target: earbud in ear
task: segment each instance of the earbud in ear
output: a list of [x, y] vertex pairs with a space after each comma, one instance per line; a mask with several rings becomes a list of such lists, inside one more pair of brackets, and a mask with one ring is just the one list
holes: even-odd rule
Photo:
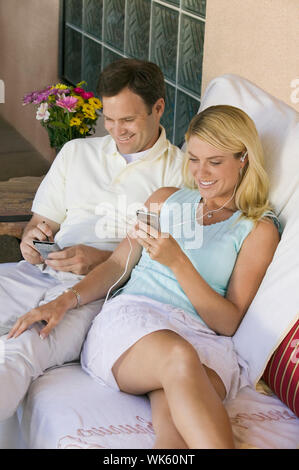
[[243, 162], [244, 162], [246, 157], [248, 153], [247, 149], [246, 152], [240, 157], [240, 161]]

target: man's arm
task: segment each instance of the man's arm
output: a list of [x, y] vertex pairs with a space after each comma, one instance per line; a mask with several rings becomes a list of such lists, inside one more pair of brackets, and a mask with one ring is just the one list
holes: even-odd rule
[[46, 240], [53, 241], [54, 236], [61, 226], [57, 223], [49, 219], [38, 214], [34, 214], [30, 221], [25, 228], [20, 246], [21, 251], [23, 256], [25, 260], [32, 264], [38, 264], [43, 262], [43, 260], [38, 252], [34, 247], [33, 240], [45, 241]]
[[[49, 171], [41, 183], [34, 199], [32, 209], [34, 215], [25, 230], [23, 236], [21, 244], [21, 250], [24, 258], [32, 264], [45, 262], [34, 248], [33, 243], [33, 239], [42, 241], [48, 238], [51, 242], [59, 229], [67, 214], [67, 187], [66, 182], [71, 180], [74, 173], [68, 170], [75, 167], [75, 172], [80, 172], [81, 166], [78, 166], [78, 159], [73, 157], [78, 150], [74, 141], [69, 141], [63, 147], [53, 162]], [[84, 275], [91, 271], [94, 267], [108, 259], [112, 252], [110, 251], [104, 251], [87, 245], [79, 244], [64, 248], [63, 250], [51, 253], [47, 259], [47, 264], [55, 270], [60, 271], [71, 272], [75, 274]], [[47, 214], [47, 217], [37, 214]]]

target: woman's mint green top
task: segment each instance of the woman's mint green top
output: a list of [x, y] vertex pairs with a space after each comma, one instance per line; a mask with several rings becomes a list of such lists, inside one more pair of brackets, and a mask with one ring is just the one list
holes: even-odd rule
[[[176, 240], [184, 252], [189, 258], [196, 269], [207, 283], [222, 296], [226, 295], [229, 282], [239, 252], [244, 240], [253, 228], [253, 221], [243, 218], [239, 220], [240, 211], [235, 212], [229, 219], [210, 225], [201, 225], [195, 220], [197, 208], [201, 198], [199, 191], [183, 188], [174, 193], [164, 202], [160, 215], [161, 232], [170, 233]], [[151, 259], [147, 252], [143, 249], [139, 263], [134, 267], [129, 280], [122, 290], [122, 294], [141, 295], [180, 308], [199, 319], [201, 319], [178, 282], [171, 269]]]

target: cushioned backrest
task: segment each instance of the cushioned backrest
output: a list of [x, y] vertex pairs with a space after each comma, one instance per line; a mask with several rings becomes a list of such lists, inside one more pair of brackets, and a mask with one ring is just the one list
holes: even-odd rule
[[265, 163], [270, 178], [271, 186], [270, 199], [284, 226], [289, 213], [287, 205], [299, 187], [299, 114], [292, 108], [244, 78], [231, 74], [227, 74], [216, 78], [210, 82], [202, 98], [200, 110], [216, 104], [228, 104], [240, 108], [246, 112], [254, 121], [261, 139], [266, 158]]
[[271, 188], [270, 199], [280, 219], [284, 228], [281, 240], [275, 254], [257, 294], [233, 338], [236, 350], [241, 357], [246, 360], [250, 367], [250, 380], [255, 384], [261, 376], [270, 358], [280, 343], [298, 319], [299, 307], [299, 175], [299, 114], [292, 108], [277, 99], [247, 80], [235, 75], [223, 75], [212, 80], [208, 86], [202, 98], [200, 110], [219, 104], [228, 104], [243, 109], [254, 121], [261, 139], [265, 154], [266, 168], [270, 177]]

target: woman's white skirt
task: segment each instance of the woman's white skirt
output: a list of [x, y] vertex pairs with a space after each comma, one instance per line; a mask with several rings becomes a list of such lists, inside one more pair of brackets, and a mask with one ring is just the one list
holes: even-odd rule
[[174, 331], [190, 343], [195, 348], [202, 363], [217, 373], [224, 383], [227, 393], [225, 401], [235, 397], [239, 389], [249, 384], [246, 365], [240, 363], [234, 350], [232, 338], [218, 335], [200, 320], [178, 308], [158, 302], [143, 296], [122, 294], [107, 302], [94, 320], [90, 329], [81, 354], [81, 366], [86, 372], [98, 381], [118, 390], [119, 388], [112, 372], [112, 368], [118, 358], [141, 338], [153, 332], [160, 330], [169, 330]]

